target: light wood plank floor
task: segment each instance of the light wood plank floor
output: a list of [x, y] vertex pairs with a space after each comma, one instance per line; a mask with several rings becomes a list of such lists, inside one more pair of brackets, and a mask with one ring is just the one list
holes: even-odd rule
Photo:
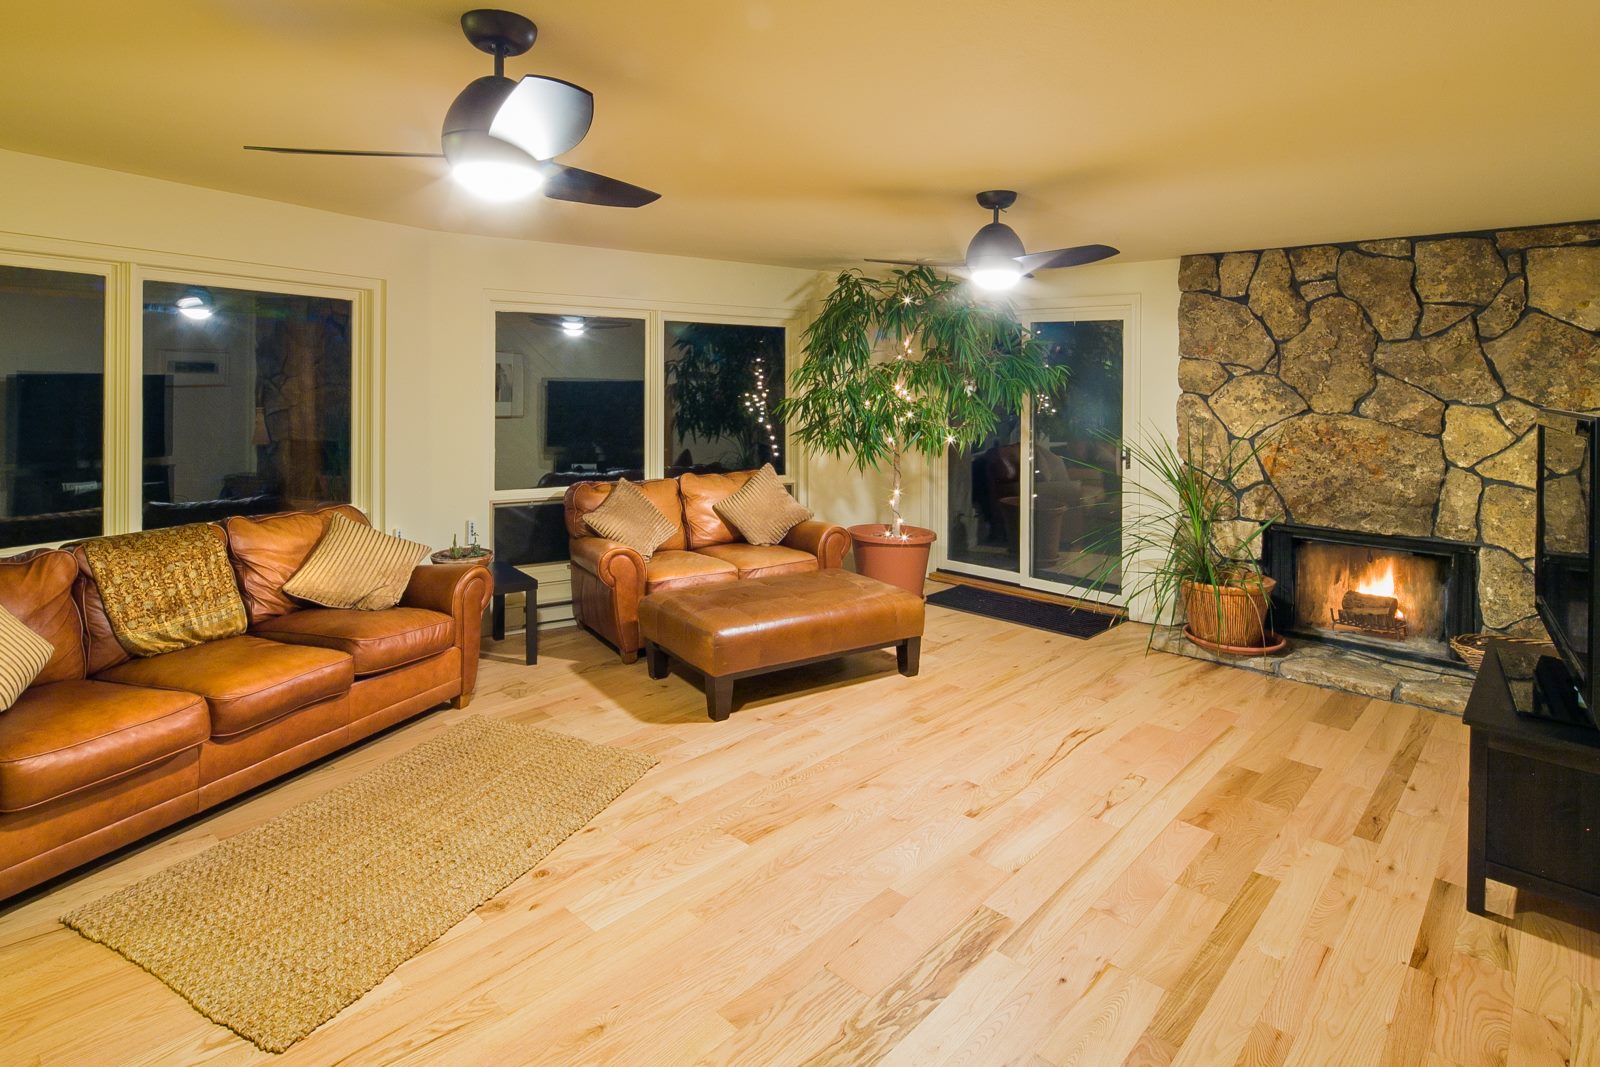
[[282, 1059], [283, 1064], [686, 1064], [1355, 1065], [1600, 1064], [1600, 939], [1555, 906], [1526, 899], [1510, 924], [1464, 912], [1465, 729], [1449, 717], [1159, 654], [1144, 656], [1136, 626], [1084, 642], [932, 608], [918, 679], [899, 678], [887, 651], [751, 682], [730, 722], [707, 722], [699, 690], [679, 675], [655, 683], [575, 630], [548, 637], [538, 668], [520, 667], [520, 640], [494, 653], [471, 711], [438, 713], [0, 912], [0, 1062], [7, 1064], [235, 1064], [273, 1059], [199, 1016], [148, 974], [54, 923], [63, 911], [198, 851], [382, 762], [470, 713], [491, 715], [655, 753], [662, 763], [583, 832]]

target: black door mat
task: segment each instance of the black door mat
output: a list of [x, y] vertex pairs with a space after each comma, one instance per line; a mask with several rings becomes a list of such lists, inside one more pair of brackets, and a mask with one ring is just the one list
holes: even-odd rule
[[971, 586], [958, 585], [929, 595], [926, 602], [937, 606], [1032, 627], [1081, 639], [1088, 639], [1105, 631], [1123, 620], [1121, 615], [1056, 604]]

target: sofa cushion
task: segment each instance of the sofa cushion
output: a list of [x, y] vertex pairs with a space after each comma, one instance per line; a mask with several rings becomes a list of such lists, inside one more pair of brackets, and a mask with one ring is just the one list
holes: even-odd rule
[[584, 524], [598, 536], [631, 548], [647, 561], [677, 528], [635, 484], [623, 479], [599, 507], [583, 515]]
[[116, 638], [132, 656], [153, 656], [244, 633], [248, 623], [223, 536], [216, 527], [201, 523], [94, 539], [82, 546]]
[[325, 535], [301, 567], [282, 587], [286, 595], [324, 607], [369, 611], [386, 610], [398, 604], [417, 566], [432, 550], [425, 544], [403, 540], [337, 514], [331, 516]]
[[[673, 525], [673, 532], [658, 548], [669, 550], [683, 550], [688, 547], [683, 530], [682, 511], [678, 478], [663, 478], [633, 482], [655, 506]], [[592, 535], [584, 520], [584, 516], [597, 509], [616, 488], [617, 482], [585, 481], [571, 486], [564, 496], [564, 516], [569, 537], [578, 538]]]
[[79, 614], [72, 597], [77, 565], [70, 554], [60, 550], [40, 550], [0, 561], [0, 604], [33, 632], [48, 641], [52, 648], [50, 659], [34, 680], [35, 685], [85, 677], [84, 634]]
[[195, 693], [207, 698], [212, 736], [226, 736], [241, 733], [313, 703], [348, 692], [355, 677], [352, 657], [330, 649], [280, 643], [245, 634], [154, 657], [129, 661], [99, 675], [101, 680]]
[[682, 474], [678, 480], [683, 503], [684, 521], [689, 549], [697, 549], [710, 545], [731, 543], [740, 539], [739, 534], [725, 522], [715, 509], [716, 505], [744, 486], [754, 474], [754, 470], [723, 474]]
[[704, 547], [699, 553], [728, 563], [736, 568], [740, 579], [775, 576], [785, 574], [813, 572], [820, 568], [817, 557], [809, 553], [779, 545], [763, 546], [740, 543]]
[[796, 501], [783, 486], [769, 462], [754, 473], [743, 486], [714, 505], [715, 512], [749, 544], [760, 546], [778, 545], [795, 526], [813, 517], [811, 512]]
[[659, 551], [646, 565], [646, 595], [666, 589], [738, 580], [739, 574], [736, 565], [699, 552], [679, 551]]
[[383, 611], [313, 608], [267, 620], [252, 631], [258, 636], [285, 643], [333, 649], [353, 657], [355, 676], [375, 674], [422, 659], [451, 647], [454, 642], [454, 626], [450, 615], [418, 608], [398, 607]]
[[223, 523], [236, 575], [249, 615], [251, 625], [298, 610], [301, 606], [283, 592], [283, 586], [301, 567], [321, 539], [333, 515], [340, 515], [354, 522], [370, 525], [362, 512], [351, 505], [339, 505], [310, 512], [292, 512], [259, 517], [234, 516]]
[[32, 687], [0, 720], [0, 811], [19, 811], [133, 771], [202, 744], [210, 734], [205, 702], [192, 693], [77, 679]]

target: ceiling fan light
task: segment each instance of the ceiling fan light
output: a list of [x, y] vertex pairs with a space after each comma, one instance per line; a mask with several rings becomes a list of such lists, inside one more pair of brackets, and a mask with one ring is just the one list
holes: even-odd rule
[[1003, 291], [1011, 289], [1019, 282], [1023, 275], [1020, 267], [1013, 263], [1009, 265], [994, 265], [969, 271], [971, 279], [979, 288], [990, 291]]
[[451, 166], [451, 178], [482, 199], [494, 202], [508, 202], [521, 199], [536, 192], [544, 182], [544, 176], [532, 165], [522, 166], [512, 162], [484, 160], [456, 163]]
[[586, 322], [582, 317], [572, 316], [565, 316], [561, 323], [561, 328], [564, 334], [570, 337], [579, 337], [584, 335], [586, 331]]
[[173, 306], [182, 316], [195, 321], [204, 321], [213, 316], [215, 310], [210, 293], [204, 289], [192, 288], [187, 291], [175, 301]]

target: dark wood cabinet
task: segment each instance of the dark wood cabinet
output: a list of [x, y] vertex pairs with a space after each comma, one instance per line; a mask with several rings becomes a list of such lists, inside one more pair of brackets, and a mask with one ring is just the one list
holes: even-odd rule
[[1488, 650], [1463, 718], [1470, 729], [1469, 831], [1467, 905], [1472, 912], [1483, 915], [1486, 878], [1594, 910], [1600, 922], [1600, 732], [1588, 725], [1558, 721], [1528, 714], [1534, 707], [1533, 678], [1541, 657], [1553, 656], [1553, 650], [1496, 643]]

